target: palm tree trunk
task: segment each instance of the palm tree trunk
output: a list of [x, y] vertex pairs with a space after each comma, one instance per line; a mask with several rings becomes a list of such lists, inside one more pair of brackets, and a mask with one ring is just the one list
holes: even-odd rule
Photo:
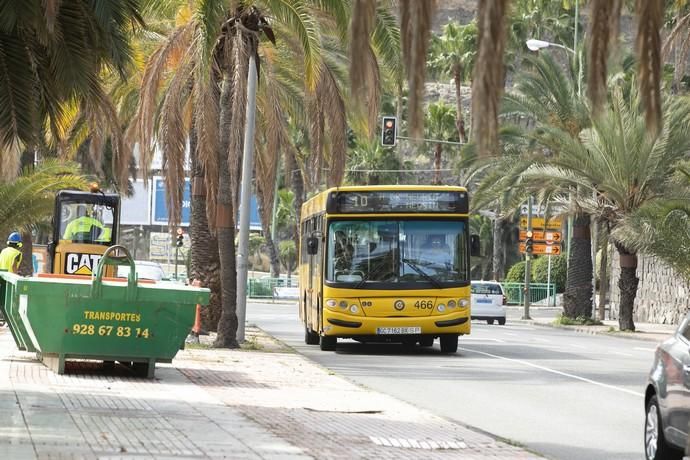
[[204, 172], [197, 155], [197, 138], [196, 131], [193, 127], [190, 133], [190, 154], [192, 165], [191, 171], [192, 189], [190, 230], [191, 248], [191, 278], [200, 280], [202, 286], [211, 289], [208, 307], [201, 308], [201, 328], [207, 331], [215, 331], [220, 318], [222, 306], [221, 299], [220, 265], [217, 239], [209, 231], [206, 209], [206, 185], [204, 179]]
[[574, 216], [573, 229], [566, 285], [564, 296], [564, 310], [563, 314], [567, 317], [574, 319], [581, 316], [590, 318], [592, 309], [592, 277], [593, 271], [591, 253], [591, 244], [589, 214], [579, 213]]
[[301, 169], [295, 160], [294, 164], [296, 165], [295, 170], [291, 172], [291, 185], [294, 196], [295, 222], [295, 228], [293, 232], [293, 239], [295, 243], [295, 247], [299, 254], [300, 242], [300, 228], [301, 208], [305, 200], [304, 193], [304, 182]]
[[636, 275], [637, 261], [637, 256], [635, 252], [629, 250], [619, 243], [615, 243], [619, 256], [621, 270], [618, 285], [620, 292], [619, 327], [621, 331], [635, 331], [635, 326], [633, 320], [633, 311], [639, 280]]
[[230, 144], [232, 99], [232, 81], [226, 73], [223, 80], [220, 99], [220, 131], [221, 135], [219, 157], [219, 188], [216, 217], [216, 223], [221, 274], [222, 297], [222, 310], [217, 330], [218, 334], [213, 346], [219, 348], [235, 348], [239, 347], [236, 337], [238, 324], [236, 309], [236, 296], [237, 284], [235, 253], [235, 238], [233, 193], [228, 161], [228, 153]]
[[497, 281], [502, 280], [504, 276], [504, 269], [503, 236], [503, 221], [499, 216], [499, 207], [496, 210], [496, 216], [493, 222], [493, 234], [492, 263], [493, 279]]
[[441, 175], [440, 171], [441, 167], [441, 163], [442, 145], [438, 142], [435, 147], [434, 161], [435, 175], [434, 180], [434, 184], [439, 185], [441, 184]]
[[33, 273], [33, 262], [32, 235], [30, 231], [21, 231], [22, 241], [22, 246], [21, 250], [22, 254], [22, 260], [18, 269], [18, 274], [22, 276], [31, 276]]
[[608, 256], [609, 240], [608, 233], [604, 232], [602, 239], [602, 248], [599, 271], [599, 298], [598, 307], [599, 305], [598, 318], [601, 321], [605, 320], [605, 306], [608, 283], [607, 271], [608, 265]]
[[466, 133], [464, 117], [462, 102], [462, 95], [461, 91], [462, 83], [462, 67], [458, 64], [454, 66], [454, 77], [456, 96], [456, 109], [457, 113], [456, 120], [456, 126], [458, 131], [460, 142], [467, 142], [467, 138]]
[[270, 260], [271, 272], [271, 278], [278, 278], [280, 275], [280, 268], [279, 257], [277, 249], [274, 241], [269, 231], [265, 236], [266, 245], [268, 248]]

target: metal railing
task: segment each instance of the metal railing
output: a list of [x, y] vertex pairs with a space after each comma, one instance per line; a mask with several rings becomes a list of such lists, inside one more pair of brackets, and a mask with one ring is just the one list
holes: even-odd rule
[[[555, 306], [556, 302], [556, 285], [544, 283], [530, 283], [530, 304], [540, 306]], [[505, 282], [501, 284], [507, 299], [507, 305], [522, 305], [524, 302], [524, 295], [525, 283]]]
[[292, 277], [290, 278], [248, 278], [248, 297], [251, 298], [274, 299], [279, 292], [275, 288], [298, 288], [298, 277]]

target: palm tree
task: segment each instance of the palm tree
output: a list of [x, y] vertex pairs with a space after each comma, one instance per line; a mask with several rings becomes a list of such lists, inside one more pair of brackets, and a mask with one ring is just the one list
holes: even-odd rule
[[115, 162], [124, 162], [127, 157], [116, 115], [102, 87], [101, 71], [110, 66], [123, 76], [132, 57], [129, 39], [130, 28], [142, 23], [138, 2], [111, 2], [107, 8], [100, 8], [97, 3], [78, 0], [65, 0], [58, 2], [28, 3], [5, 0], [0, 5], [3, 15], [0, 31], [0, 120], [0, 159], [3, 163], [3, 176], [10, 177], [16, 175], [19, 154], [25, 146], [34, 146], [45, 125], [52, 138], [59, 142], [65, 138], [68, 121], [73, 107], [80, 107], [89, 114], [90, 121], [101, 123], [101, 129], [108, 128], [113, 134], [113, 146]]
[[[515, 89], [505, 96], [503, 109], [505, 116], [533, 127], [532, 135], [538, 138], [540, 132], [547, 128], [555, 128], [565, 133], [578, 142], [581, 131], [591, 125], [589, 109], [584, 99], [580, 95], [575, 83], [577, 77], [573, 68], [569, 68], [571, 78], [567, 77], [558, 63], [548, 53], [543, 53], [539, 56], [529, 56], [525, 59], [528, 69], [517, 76]], [[573, 230], [570, 236], [570, 245], [567, 282], [564, 297], [564, 316], [575, 318], [582, 316], [589, 317], [591, 313], [593, 268], [591, 258], [590, 216], [580, 207], [575, 205], [567, 207], [573, 221]], [[560, 155], [559, 151], [551, 146], [546, 146], [549, 155]], [[578, 193], [576, 187], [572, 193]]]
[[[456, 129], [456, 121], [458, 118], [454, 108], [442, 102], [429, 104], [426, 117], [426, 137], [444, 141], [453, 141], [457, 142], [459, 133]], [[436, 142], [434, 150], [434, 165], [435, 173], [433, 183], [438, 185], [442, 184], [441, 173], [442, 154], [444, 146], [441, 142]]]
[[430, 49], [430, 58], [428, 62], [431, 73], [436, 77], [452, 77], [455, 85], [456, 98], [457, 128], [460, 141], [464, 144], [467, 140], [462, 99], [462, 84], [470, 78], [476, 56], [477, 38], [478, 31], [476, 21], [462, 26], [456, 22], [450, 22], [444, 26], [442, 35], [432, 37]]
[[673, 17], [671, 21], [672, 29], [667, 36], [662, 48], [662, 58], [665, 63], [670, 57], [672, 52], [674, 55], [674, 71], [673, 86], [677, 91], [680, 85], [680, 81], [684, 76], [690, 51], [690, 4], [684, 1], [675, 1], [671, 7]]
[[593, 127], [582, 132], [580, 142], [558, 128], [547, 128], [541, 136], [543, 144], [551, 146], [560, 153], [549, 160], [533, 164], [522, 176], [528, 186], [544, 190], [549, 189], [561, 195], [562, 200], [570, 187], [578, 187], [584, 192], [576, 196], [575, 204], [607, 225], [611, 232], [611, 238], [619, 254], [621, 271], [618, 283], [620, 290], [620, 312], [619, 325], [621, 330], [634, 330], [633, 310], [638, 281], [636, 276], [637, 250], [617, 235], [628, 219], [644, 206], [671, 200], [687, 199], [687, 187], [679, 187], [675, 173], [677, 165], [690, 153], [690, 105], [686, 99], [669, 99], [663, 122], [663, 129], [657, 137], [646, 132], [646, 116], [638, 110], [641, 94], [635, 90], [626, 98], [615, 88], [610, 107], [602, 117], [593, 119]]
[[658, 257], [669, 265], [684, 278], [690, 280], [690, 247], [687, 243], [690, 239], [690, 207], [687, 200], [675, 201], [666, 202], [649, 204], [642, 207], [632, 215], [626, 218], [624, 222], [616, 231], [616, 237], [627, 246], [644, 253]]
[[25, 244], [22, 249], [23, 257], [20, 273], [28, 275], [32, 274], [31, 259], [31, 231], [49, 223], [54, 209], [55, 194], [61, 189], [72, 189], [85, 190], [88, 186], [87, 178], [81, 175], [78, 167], [75, 163], [53, 160], [45, 160], [35, 167], [31, 166], [24, 169], [20, 176], [8, 182], [0, 182], [0, 240], [5, 241], [8, 234], [13, 231], [21, 231]]
[[[204, 173], [209, 221], [218, 235], [221, 274], [223, 313], [219, 326], [218, 346], [235, 346], [236, 320], [234, 316], [234, 211], [236, 207], [246, 99], [245, 92], [249, 52], [262, 61], [260, 82], [272, 82], [259, 87], [257, 114], [257, 189], [262, 201], [270, 204], [276, 177], [276, 158], [283, 145], [288, 153], [294, 156], [286, 129], [285, 115], [280, 109], [285, 108], [301, 127], [309, 127], [311, 148], [319, 159], [324, 151], [330, 152], [326, 160], [331, 167], [330, 180], [339, 183], [345, 158], [345, 132], [344, 99], [340, 89], [337, 65], [322, 57], [321, 50], [325, 48], [317, 18], [336, 25], [347, 23], [347, 12], [338, 1], [313, 2], [297, 1], [258, 2], [272, 17], [272, 28], [283, 40], [278, 48], [254, 36], [263, 31], [270, 31], [260, 10], [250, 4], [233, 10], [224, 2], [199, 1], [195, 15], [188, 15], [188, 21], [178, 26], [152, 56], [143, 77], [140, 109], [133, 123], [143, 152], [144, 164], [148, 159], [155, 140], [161, 145], [168, 160], [169, 206], [174, 217], [181, 197], [180, 182], [184, 145], [192, 126], [196, 134], [197, 155]], [[327, 139], [323, 134], [327, 127], [332, 134]], [[239, 20], [245, 27], [236, 27]]]
[[296, 247], [294, 241], [286, 240], [280, 242], [279, 247], [280, 256], [283, 263], [285, 267], [287, 274], [287, 278], [290, 279], [293, 271], [295, 267], [297, 260], [297, 252]]
[[372, 141], [359, 141], [350, 151], [347, 165], [346, 182], [350, 184], [363, 185], [370, 185], [399, 183], [400, 179], [404, 179], [404, 174], [399, 171], [405, 169], [405, 165], [400, 161], [393, 150], [381, 146], [379, 140], [377, 139]]

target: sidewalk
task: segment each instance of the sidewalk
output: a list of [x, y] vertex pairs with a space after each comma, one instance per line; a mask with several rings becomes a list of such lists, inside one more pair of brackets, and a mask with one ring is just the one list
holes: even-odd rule
[[[603, 325], [592, 326], [570, 325], [566, 325], [554, 324], [555, 317], [538, 317], [532, 314], [533, 318], [528, 320], [509, 318], [508, 322], [517, 322], [534, 325], [549, 327], [568, 329], [573, 330], [577, 332], [598, 335], [607, 335], [615, 337], [636, 339], [657, 342], [661, 342], [673, 334], [676, 330], [678, 325], [635, 322], [635, 332], [619, 331], [619, 324], [617, 320], [606, 320], [602, 321]], [[516, 310], [521, 311], [523, 307], [507, 307], [514, 311]], [[536, 308], [532, 307], [531, 311], [539, 310], [539, 307]], [[554, 310], [552, 307], [548, 310]]]
[[154, 381], [134, 377], [122, 366], [104, 372], [100, 364], [81, 362], [68, 368], [68, 375], [58, 376], [33, 359], [34, 355], [17, 351], [7, 328], [0, 328], [0, 459], [135, 458], [328, 459], [536, 459], [541, 457], [468, 427], [454, 423], [408, 404], [349, 382], [308, 360], [255, 328], [246, 329], [247, 342], [242, 350], [210, 350], [202, 347], [181, 351], [171, 365], [158, 364]]

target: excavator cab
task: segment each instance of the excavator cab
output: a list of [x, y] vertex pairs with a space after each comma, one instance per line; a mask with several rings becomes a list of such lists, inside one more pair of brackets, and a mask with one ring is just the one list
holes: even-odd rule
[[53, 218], [53, 235], [52, 240], [47, 249], [51, 263], [50, 272], [54, 274], [81, 275], [91, 276], [105, 250], [109, 247], [117, 244], [120, 214], [120, 196], [116, 194], [108, 194], [101, 192], [97, 185], [93, 184], [90, 192], [74, 191], [59, 191], [56, 197]]

